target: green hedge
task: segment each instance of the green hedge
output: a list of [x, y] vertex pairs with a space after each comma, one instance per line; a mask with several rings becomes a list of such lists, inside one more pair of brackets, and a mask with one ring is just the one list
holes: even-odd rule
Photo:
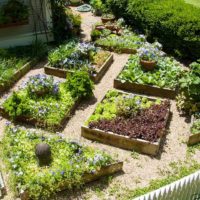
[[129, 24], [143, 31], [147, 34], [149, 38], [158, 38], [159, 42], [163, 44], [166, 50], [170, 50], [173, 52], [183, 56], [184, 57], [189, 57], [195, 59], [200, 57], [200, 8], [188, 4], [183, 0], [107, 0], [106, 3], [113, 11], [118, 17], [124, 17]]

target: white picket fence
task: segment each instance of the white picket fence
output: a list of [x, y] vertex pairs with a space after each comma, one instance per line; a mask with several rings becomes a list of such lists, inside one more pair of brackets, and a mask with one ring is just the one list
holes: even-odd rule
[[163, 187], [159, 189], [146, 194], [146, 195], [141, 196], [134, 199], [135, 200], [200, 200], [200, 171], [197, 172], [192, 174], [177, 181]]

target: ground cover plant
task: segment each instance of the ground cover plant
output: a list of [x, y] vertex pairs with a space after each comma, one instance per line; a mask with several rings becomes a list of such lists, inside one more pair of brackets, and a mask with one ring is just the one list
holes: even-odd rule
[[130, 25], [138, 29], [139, 29], [147, 34], [149, 39], [158, 38], [160, 42], [164, 45], [165, 50], [169, 50], [179, 56], [196, 59], [200, 57], [199, 49], [200, 41], [200, 36], [199, 32], [200, 28], [200, 8], [187, 3], [183, 0], [143, 0], [145, 1], [137, 0], [105, 0], [107, 5], [114, 13], [118, 17], [123, 17], [128, 23]]
[[47, 51], [46, 45], [39, 43], [32, 44], [34, 45], [23, 47], [25, 46], [19, 47], [15, 47], [7, 49], [0, 49], [0, 86], [4, 86], [9, 83], [8, 82], [12, 81], [12, 79], [15, 73], [25, 64], [29, 61], [36, 58], [40, 58], [45, 55], [45, 54]]
[[92, 43], [78, 42], [76, 40], [72, 40], [66, 44], [62, 45], [54, 50], [49, 54], [48, 59], [50, 66], [54, 67], [55, 68], [69, 70], [73, 71], [74, 70], [83, 69], [89, 72], [90, 75], [95, 75], [104, 62], [106, 61], [111, 54], [108, 52], [104, 51], [99, 48], [95, 47]]
[[125, 94], [121, 93], [116, 90], [110, 90], [106, 95], [105, 99], [99, 104], [93, 114], [86, 123], [91, 129], [96, 128], [101, 130], [108, 131], [133, 138], [143, 139], [148, 141], [155, 142], [160, 138], [160, 130], [164, 129], [166, 124], [166, 118], [169, 111], [169, 101], [162, 101], [158, 98], [155, 102], [145, 97], [132, 94]]
[[[118, 79], [122, 82], [136, 83], [146, 85], [150, 85], [155, 86], [161, 88], [175, 89], [178, 85], [177, 81], [178, 77], [180, 77], [182, 70], [179, 62], [178, 62], [174, 59], [170, 57], [163, 56], [163, 53], [158, 49], [154, 47], [152, 48], [156, 49], [156, 53], [154, 54], [146, 48], [144, 47], [140, 47], [142, 48], [138, 50], [139, 54], [135, 55], [131, 55], [127, 63], [122, 71], [117, 78]], [[140, 62], [141, 58], [141, 53], [143, 59], [144, 55], [142, 54], [145, 54], [145, 59], [150, 55], [156, 62], [156, 64], [155, 68], [151, 71], [146, 70], [142, 67]], [[150, 45], [149, 43], [148, 46]]]
[[43, 126], [49, 129], [54, 128], [61, 128], [64, 121], [70, 114], [71, 110], [77, 101], [81, 99], [92, 95], [93, 84], [88, 76], [87, 72], [77, 71], [72, 75], [68, 77], [67, 81], [63, 82], [57, 82], [50, 76], [43, 75], [39, 75], [31, 76], [27, 82], [25, 82], [19, 91], [15, 92], [1, 103], [3, 110], [7, 113], [8, 117], [14, 120], [23, 120], [27, 121], [32, 120], [35, 124], [39, 126]]
[[[5, 130], [5, 134], [2, 145], [3, 158], [7, 166], [7, 168], [10, 173], [10, 179], [15, 192], [22, 195], [26, 191], [30, 199], [50, 199], [51, 196], [62, 189], [70, 189], [73, 187], [80, 187], [84, 182], [84, 175], [87, 173], [94, 173], [103, 167], [113, 163], [114, 161], [109, 155], [104, 152], [84, 146], [75, 141], [67, 141], [63, 139], [62, 134], [46, 135], [40, 131], [33, 129], [27, 129], [23, 127], [15, 126], [7, 121], [7, 126]], [[51, 165], [40, 167], [35, 152], [36, 144], [49, 144], [51, 151]]]
[[192, 126], [191, 129], [191, 133], [194, 134], [199, 134], [200, 132], [200, 119], [199, 119], [195, 120], [195, 121]]

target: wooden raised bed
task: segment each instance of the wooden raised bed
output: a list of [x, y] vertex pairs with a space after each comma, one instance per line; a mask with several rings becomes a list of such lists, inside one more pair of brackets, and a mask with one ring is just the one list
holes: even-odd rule
[[28, 72], [31, 68], [31, 67], [37, 63], [37, 59], [33, 59], [33, 60], [28, 62], [17, 71], [15, 73], [12, 78], [12, 79], [5, 83], [4, 83], [3, 87], [1, 84], [0, 87], [0, 92], [4, 92], [8, 89], [16, 82]]
[[[71, 115], [74, 114], [75, 111], [81, 100], [79, 98], [74, 105], [72, 107], [69, 112], [70, 113], [67, 113], [65, 117], [61, 120], [60, 124], [56, 125], [51, 125], [49, 128], [47, 123], [43, 123], [45, 122], [42, 120], [34, 119], [30, 116], [20, 116], [15, 119], [15, 121], [24, 123], [28, 123], [29, 124], [37, 127], [49, 129], [54, 131], [58, 131], [64, 128], [65, 125], [70, 118]], [[0, 107], [0, 113], [4, 118], [9, 119], [9, 114], [7, 113], [6, 112], [3, 107]]]
[[95, 44], [95, 46], [100, 47], [103, 49], [113, 52], [119, 53], [120, 51], [120, 53], [131, 54], [136, 54], [137, 52], [137, 50], [136, 49], [126, 48], [115, 49], [115, 47], [111, 47], [102, 45]]
[[6, 193], [6, 189], [5, 185], [2, 174], [0, 171], [0, 198], [2, 198]]
[[160, 97], [172, 99], [176, 99], [175, 98], [177, 94], [177, 89], [171, 90], [173, 89], [161, 88], [160, 88], [156, 86], [147, 85], [135, 83], [131, 83], [127, 81], [127, 82], [122, 83], [120, 80], [116, 79], [114, 79], [114, 88], [124, 90], [138, 93], [142, 94], [155, 96]]
[[[151, 142], [141, 139], [130, 138], [127, 136], [120, 135], [109, 131], [109, 132], [104, 131], [99, 129], [92, 129], [85, 125], [81, 127], [81, 135], [86, 138], [92, 140], [97, 141], [117, 147], [128, 150], [134, 150], [138, 152], [145, 153], [143, 154], [155, 155], [157, 154], [161, 144], [161, 141], [166, 132], [166, 128], [160, 130], [160, 139], [156, 142]], [[169, 108], [165, 121], [165, 127], [166, 127], [168, 122], [170, 113], [170, 109]], [[155, 101], [155, 98], [147, 98], [150, 100]], [[104, 97], [102, 101], [106, 98]]]
[[[111, 54], [104, 63], [97, 71], [97, 75], [96, 73], [95, 76], [91, 76], [91, 79], [96, 83], [98, 83], [104, 75], [112, 63], [113, 61], [113, 55]], [[75, 72], [72, 70], [68, 70], [62, 69], [51, 67], [49, 66], [49, 62], [44, 68], [46, 74], [56, 76], [62, 78], [66, 78], [67, 76], [67, 74]]]
[[27, 25], [29, 23], [28, 20], [23, 20], [25, 21], [17, 22], [10, 23], [4, 24], [0, 24], [0, 29], [5, 28], [15, 27], [18, 26]]
[[[111, 175], [118, 172], [122, 171], [123, 163], [124, 162], [116, 162], [116, 163], [108, 165], [109, 166], [103, 167], [99, 170], [94, 173], [95, 174], [91, 174], [89, 173], [84, 175], [83, 178], [83, 183], [85, 183], [85, 184], [96, 180], [102, 177]], [[20, 195], [21, 200], [28, 200], [29, 198], [28, 192], [26, 191]], [[60, 188], [59, 191], [61, 191], [66, 190], [65, 183], [64, 183], [58, 188]]]
[[[200, 142], [200, 130], [199, 133], [195, 134], [190, 133], [188, 141], [188, 143], [186, 144], [190, 145], [188, 146], [196, 144]], [[192, 126], [196, 119], [195, 120], [194, 116], [192, 116], [191, 123], [191, 128]]]

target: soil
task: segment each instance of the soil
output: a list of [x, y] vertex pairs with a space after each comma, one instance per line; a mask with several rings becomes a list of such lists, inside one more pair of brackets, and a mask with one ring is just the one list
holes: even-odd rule
[[[124, 162], [123, 172], [112, 177], [103, 179], [100, 181], [92, 183], [80, 189], [69, 192], [68, 191], [59, 193], [55, 199], [60, 200], [76, 199], [79, 200], [85, 199], [94, 200], [100, 199], [115, 200], [122, 199], [128, 190], [132, 190], [139, 187], [147, 186], [152, 179], [162, 178], [168, 172], [170, 163], [181, 161], [188, 159], [187, 154], [187, 147], [186, 142], [188, 138], [189, 134], [190, 121], [186, 120], [185, 116], [180, 116], [177, 110], [175, 101], [171, 101], [171, 110], [173, 113], [166, 138], [158, 155], [155, 157], [139, 154], [135, 157], [132, 152], [88, 140], [81, 137], [81, 126], [93, 112], [98, 102], [101, 101], [107, 91], [113, 87], [113, 81], [117, 76], [127, 61], [129, 56], [126, 54], [121, 54], [121, 55], [114, 53], [114, 62], [105, 75], [99, 84], [95, 85], [94, 98], [84, 102], [82, 102], [67, 124], [63, 132], [66, 138], [80, 141], [83, 144], [106, 151], [115, 157]], [[81, 13], [82, 19], [82, 37], [85, 41], [90, 39], [90, 33], [93, 24], [101, 20], [100, 17], [95, 17], [90, 13]], [[3, 96], [2, 99], [13, 91], [18, 89], [18, 86], [30, 76], [38, 74], [44, 74], [44, 70], [43, 68], [46, 62], [42, 62], [24, 76], [21, 80], [16, 83], [14, 87]], [[8, 194], [3, 198], [6, 200], [12, 200], [16, 199], [8, 186], [10, 184], [8, 176], [9, 174], [5, 172], [5, 167], [1, 161], [0, 163], [0, 168], [2, 169], [8, 190]], [[0, 120], [0, 138], [2, 138], [6, 120], [2, 118]], [[198, 161], [200, 161], [200, 157], [198, 153], [193, 156]]]

